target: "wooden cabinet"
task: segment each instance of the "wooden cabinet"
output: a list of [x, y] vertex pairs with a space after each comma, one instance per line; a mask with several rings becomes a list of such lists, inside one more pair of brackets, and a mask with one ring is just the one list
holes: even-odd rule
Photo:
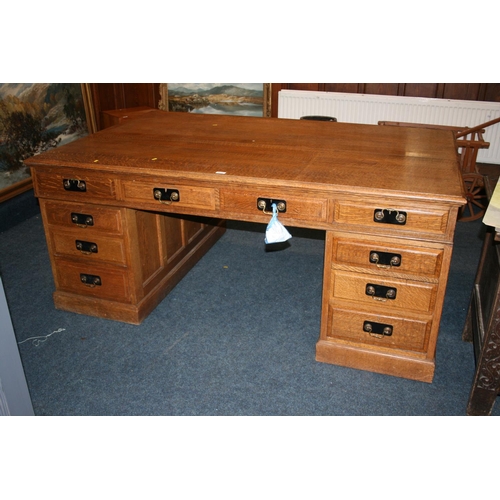
[[101, 129], [106, 128], [124, 123], [125, 121], [129, 121], [141, 116], [146, 113], [148, 113], [156, 108], [145, 106], [139, 106], [132, 108], [124, 108], [101, 111], [100, 116], [100, 125]]
[[283, 202], [279, 218], [284, 225], [326, 230], [321, 327], [315, 358], [319, 361], [429, 382], [435, 371], [435, 351], [459, 207], [465, 203], [453, 134], [449, 131], [337, 123], [329, 126], [313, 121], [153, 112], [26, 160], [32, 168], [36, 195], [40, 200], [54, 276], [56, 306], [66, 310], [134, 323], [140, 322], [223, 232], [223, 219], [269, 223], [269, 204], [274, 200]]
[[103, 115], [103, 111], [118, 110], [132, 108], [145, 107], [157, 109], [160, 98], [159, 87], [159, 83], [95, 83], [90, 84], [92, 104], [97, 128], [97, 130], [101, 130], [109, 126], [111, 122], [119, 118], [115, 116]]

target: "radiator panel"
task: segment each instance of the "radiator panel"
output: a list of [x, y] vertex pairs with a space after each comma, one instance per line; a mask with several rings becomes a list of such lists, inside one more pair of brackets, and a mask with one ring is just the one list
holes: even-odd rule
[[[333, 116], [340, 122], [370, 124], [376, 125], [379, 121], [394, 121], [473, 127], [500, 117], [500, 103], [481, 101], [473, 101], [363, 94], [356, 94], [328, 92], [281, 90], [278, 97], [278, 118], [298, 119], [302, 116], [309, 115], [320, 115]], [[491, 144], [488, 149], [481, 149], [478, 154], [478, 162], [500, 164], [500, 123], [486, 128], [483, 139]]]

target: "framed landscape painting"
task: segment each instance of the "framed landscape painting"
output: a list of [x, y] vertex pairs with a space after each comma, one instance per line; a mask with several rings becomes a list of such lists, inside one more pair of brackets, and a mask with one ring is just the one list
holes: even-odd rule
[[207, 114], [222, 114], [263, 117], [268, 117], [271, 113], [271, 100], [270, 84], [260, 83], [165, 83], [160, 85], [161, 98], [159, 107], [163, 110]]
[[25, 159], [54, 147], [70, 142], [89, 133], [88, 116], [91, 112], [90, 97], [86, 84], [72, 83], [0, 83], [0, 202], [5, 201], [31, 188], [32, 184], [30, 172], [24, 163]]

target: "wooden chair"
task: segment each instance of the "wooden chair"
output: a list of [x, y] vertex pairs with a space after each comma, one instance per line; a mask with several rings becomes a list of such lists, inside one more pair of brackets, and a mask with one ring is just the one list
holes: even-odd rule
[[[481, 255], [473, 287], [466, 320], [462, 336], [463, 341], [473, 342], [476, 367], [466, 410], [467, 415], [484, 416], [490, 415], [500, 390], [500, 364], [499, 360], [500, 344], [500, 243], [496, 229], [488, 226], [483, 245]], [[492, 188], [486, 176], [485, 183], [488, 199], [492, 196]]]
[[337, 122], [337, 119], [334, 117], [319, 115], [309, 115], [307, 116], [303, 116], [299, 118], [302, 120], [315, 120], [320, 121]]

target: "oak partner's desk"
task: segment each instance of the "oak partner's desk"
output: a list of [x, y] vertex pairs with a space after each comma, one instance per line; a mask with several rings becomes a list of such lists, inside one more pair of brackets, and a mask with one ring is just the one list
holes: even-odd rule
[[33, 157], [26, 162], [32, 169], [35, 193], [39, 197], [56, 288], [54, 295], [56, 308], [139, 324], [224, 231], [224, 219], [269, 223], [270, 217], [258, 204], [261, 197], [267, 213], [270, 199], [284, 201], [279, 217], [284, 225], [326, 230], [321, 330], [316, 350], [316, 360], [429, 382], [434, 378], [435, 350], [449, 267], [458, 208], [465, 202], [453, 134], [448, 131], [294, 120], [185, 114], [156, 111]]

